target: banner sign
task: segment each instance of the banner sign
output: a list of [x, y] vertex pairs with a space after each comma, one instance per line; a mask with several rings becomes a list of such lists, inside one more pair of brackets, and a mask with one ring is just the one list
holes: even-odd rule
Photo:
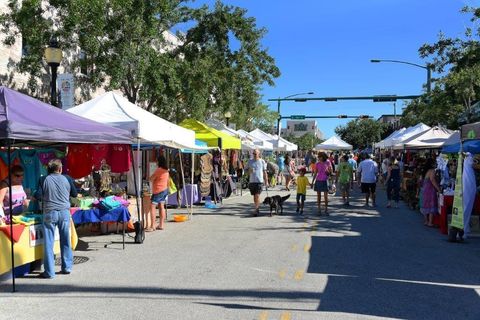
[[463, 156], [461, 151], [457, 162], [457, 169], [455, 187], [453, 205], [452, 214], [451, 227], [454, 227], [463, 230], [464, 228], [463, 205], [463, 183], [462, 174], [463, 170], [462, 166], [463, 162]]
[[74, 79], [73, 74], [66, 73], [58, 75], [57, 82], [58, 82], [57, 86], [60, 92], [60, 101], [62, 109], [66, 110], [74, 106], [74, 94], [75, 96]]
[[[30, 247], [34, 247], [45, 244], [44, 243], [44, 234], [43, 225], [41, 224], [33, 224], [35, 225], [30, 225], [29, 230]], [[58, 241], [59, 239], [59, 233], [58, 228], [55, 228], [55, 232], [54, 241]]]

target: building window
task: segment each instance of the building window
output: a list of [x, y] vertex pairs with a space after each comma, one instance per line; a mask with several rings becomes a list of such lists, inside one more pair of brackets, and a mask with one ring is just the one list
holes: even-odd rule
[[82, 50], [79, 55], [80, 69], [80, 73], [86, 75], [88, 75], [88, 64], [87, 57], [86, 53]]
[[22, 44], [21, 53], [22, 57], [27, 56], [29, 52], [29, 46], [25, 37], [24, 38], [22, 34]]

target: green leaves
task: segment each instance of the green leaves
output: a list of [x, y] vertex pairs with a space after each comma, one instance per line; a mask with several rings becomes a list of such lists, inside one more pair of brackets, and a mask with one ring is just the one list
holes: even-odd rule
[[[90, 93], [100, 88], [107, 90], [121, 90], [130, 101], [169, 120], [178, 121], [190, 117], [202, 120], [213, 116], [219, 117], [229, 109], [233, 115], [231, 121], [244, 128], [256, 124], [260, 126], [273, 126], [275, 114], [260, 104], [259, 88], [265, 83], [272, 85], [280, 73], [273, 59], [261, 46], [261, 40], [266, 31], [257, 27], [255, 19], [246, 15], [246, 9], [225, 5], [218, 1], [212, 11], [206, 6], [196, 9], [187, 6], [188, 0], [52, 0], [48, 1], [24, 0], [20, 7], [18, 1], [10, 0], [11, 12], [0, 15], [0, 22], [6, 37], [4, 43], [11, 46], [19, 33], [23, 34], [31, 49], [17, 66], [20, 71], [32, 75], [31, 88], [34, 92], [42, 83], [41, 75], [48, 69], [42, 58], [43, 52], [54, 29], [66, 58], [61, 64], [67, 72], [78, 73], [80, 65], [88, 66], [88, 74], [77, 78], [76, 83], [81, 86], [82, 99], [90, 99]], [[176, 38], [167, 31], [185, 24], [193, 26]], [[80, 51], [84, 59], [80, 61]]]
[[339, 126], [335, 128], [335, 132], [341, 139], [354, 146], [354, 148], [364, 148], [368, 146], [371, 146], [373, 142], [377, 142], [381, 140], [381, 136], [386, 130], [386, 125], [371, 119], [356, 119], [351, 121], [350, 121], [344, 126]]

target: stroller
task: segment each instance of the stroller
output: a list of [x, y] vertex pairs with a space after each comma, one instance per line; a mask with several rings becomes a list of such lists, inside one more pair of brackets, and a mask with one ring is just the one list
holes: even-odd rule
[[331, 195], [335, 195], [337, 190], [336, 189], [335, 180], [336, 175], [337, 174], [333, 173], [328, 177], [328, 193]]

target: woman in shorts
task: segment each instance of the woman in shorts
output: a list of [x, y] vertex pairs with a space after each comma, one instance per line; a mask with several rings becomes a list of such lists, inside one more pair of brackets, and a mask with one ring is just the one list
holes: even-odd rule
[[[150, 232], [156, 230], [163, 230], [166, 216], [165, 206], [165, 202], [168, 195], [168, 187], [169, 173], [166, 160], [162, 155], [158, 160], [158, 167], [149, 179], [152, 184], [152, 193], [151, 202], [150, 217], [151, 215], [150, 223], [150, 227], [146, 228], [145, 231]], [[160, 221], [158, 225], [156, 225], [156, 208], [158, 205]]]
[[318, 213], [321, 214], [321, 193], [323, 192], [324, 196], [325, 206], [325, 214], [328, 215], [328, 184], [327, 182], [328, 178], [332, 173], [332, 167], [325, 152], [319, 152], [318, 157], [318, 161], [315, 166], [314, 177], [312, 184], [314, 185], [314, 189], [317, 193], [317, 197]]

